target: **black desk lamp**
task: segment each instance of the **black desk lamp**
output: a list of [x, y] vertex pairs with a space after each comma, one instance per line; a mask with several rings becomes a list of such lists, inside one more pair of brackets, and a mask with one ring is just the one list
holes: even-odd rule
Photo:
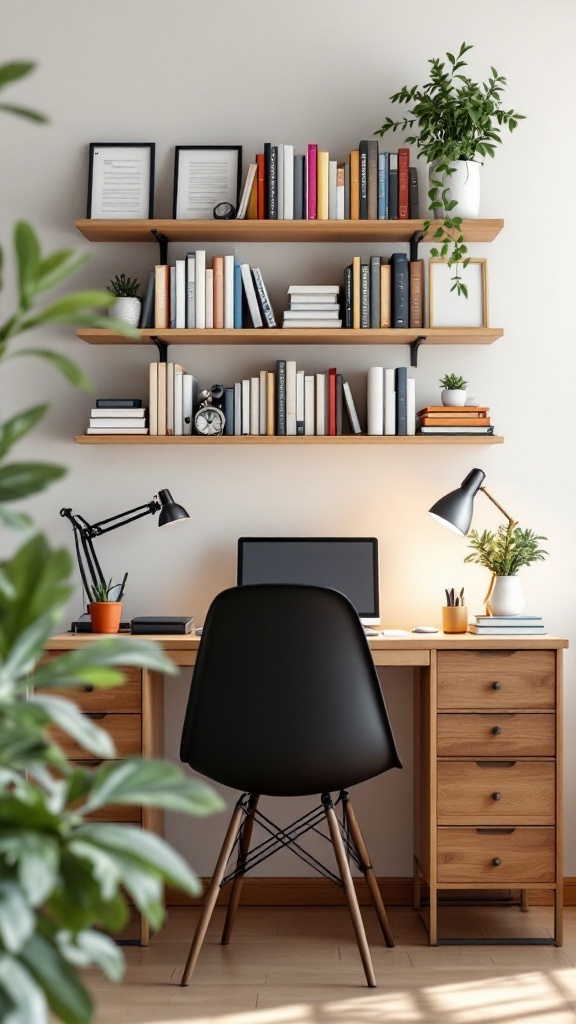
[[[92, 588], [99, 583], [106, 585], [106, 581], [94, 549], [93, 539], [148, 515], [160, 512], [158, 523], [160, 527], [172, 523], [188, 519], [189, 515], [183, 507], [175, 503], [169, 490], [161, 489], [152, 501], [90, 525], [82, 516], [72, 512], [72, 508], [62, 508], [59, 514], [69, 520], [73, 529], [77, 562], [79, 567], [83, 588], [89, 603], [92, 596]], [[88, 630], [90, 621], [88, 612], [72, 624], [72, 631]]]
[[481, 470], [475, 467], [466, 477], [459, 488], [449, 493], [437, 501], [429, 511], [430, 515], [443, 525], [462, 535], [466, 535], [471, 525], [474, 499], [478, 491], [482, 491], [499, 510], [509, 522], [509, 530], [513, 529], [517, 523], [488, 492], [482, 485], [486, 474]]

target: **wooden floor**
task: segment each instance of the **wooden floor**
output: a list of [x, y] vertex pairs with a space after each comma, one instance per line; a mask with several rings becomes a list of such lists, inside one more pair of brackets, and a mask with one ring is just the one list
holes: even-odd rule
[[[570, 1024], [576, 1023], [576, 907], [565, 910], [565, 944], [558, 949], [552, 946], [472, 945], [428, 947], [423, 925], [414, 911], [394, 906], [388, 910], [397, 946], [386, 950], [370, 907], [362, 910], [379, 987], [367, 989], [347, 910], [338, 908], [240, 907], [232, 940], [226, 948], [219, 944], [224, 911], [216, 910], [190, 986], [184, 990], [179, 984], [198, 910], [174, 907], [165, 927], [148, 948], [126, 947], [128, 969], [121, 985], [111, 985], [91, 971], [88, 980], [97, 1005], [96, 1024], [329, 1024]], [[552, 927], [551, 908], [535, 907], [525, 914], [515, 907], [498, 908], [446, 908], [441, 911], [442, 933], [474, 935], [545, 934]]]

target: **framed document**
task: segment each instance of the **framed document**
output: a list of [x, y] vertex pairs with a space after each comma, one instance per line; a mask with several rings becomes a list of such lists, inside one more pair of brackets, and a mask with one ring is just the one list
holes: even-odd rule
[[242, 159], [242, 146], [176, 146], [175, 150], [173, 214], [174, 219], [212, 219], [215, 207], [221, 204], [229, 204], [233, 209], [229, 216], [235, 217], [238, 206]]
[[155, 143], [91, 143], [90, 148], [87, 217], [95, 219], [151, 219], [153, 215], [154, 170]]
[[468, 290], [468, 296], [458, 294], [454, 286], [454, 279], [457, 265], [448, 266], [448, 261], [431, 257], [429, 261], [429, 327], [455, 327], [459, 328], [478, 327], [488, 327], [487, 259], [471, 258], [466, 266], [461, 265], [458, 270], [459, 277]]

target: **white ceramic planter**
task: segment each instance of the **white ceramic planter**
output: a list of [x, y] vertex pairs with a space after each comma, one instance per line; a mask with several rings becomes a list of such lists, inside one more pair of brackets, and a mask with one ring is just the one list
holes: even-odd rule
[[467, 392], [466, 390], [444, 389], [441, 393], [441, 401], [444, 406], [465, 406]]
[[490, 610], [493, 615], [515, 615], [519, 614], [524, 610], [525, 604], [525, 600], [520, 581], [517, 576], [497, 576], [489, 599]]
[[[447, 200], [456, 200], [456, 206], [448, 212], [450, 216], [456, 215], [462, 218], [469, 219], [477, 218], [479, 214], [481, 189], [480, 169], [481, 165], [475, 161], [454, 161], [448, 165], [453, 171], [450, 175], [445, 171], [439, 179], [434, 169], [430, 168], [429, 175], [430, 179], [441, 180], [444, 188], [448, 190]], [[443, 220], [447, 212], [443, 209], [434, 210], [434, 218]], [[440, 193], [437, 198], [443, 198]]]
[[122, 322], [126, 322], [132, 326], [138, 327], [140, 320], [141, 306], [141, 302], [140, 298], [134, 297], [119, 297], [109, 308], [109, 316]]

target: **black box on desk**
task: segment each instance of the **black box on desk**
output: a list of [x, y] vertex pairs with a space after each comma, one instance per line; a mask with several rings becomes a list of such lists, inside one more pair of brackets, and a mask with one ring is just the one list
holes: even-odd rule
[[131, 633], [140, 635], [161, 634], [188, 634], [192, 632], [194, 627], [194, 618], [187, 616], [142, 616], [131, 619]]

